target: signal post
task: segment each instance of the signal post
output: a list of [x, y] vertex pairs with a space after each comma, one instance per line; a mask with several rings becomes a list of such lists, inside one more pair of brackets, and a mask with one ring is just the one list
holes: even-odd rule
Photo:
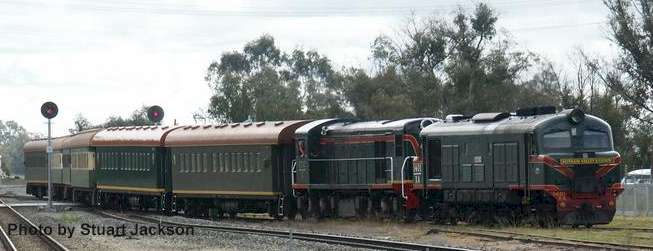
[[48, 119], [48, 136], [47, 151], [46, 149], [47, 155], [47, 159], [48, 181], [48, 208], [52, 209], [52, 199], [53, 195], [52, 190], [51, 167], [52, 154], [53, 150], [52, 148], [51, 133], [51, 119], [57, 116], [58, 112], [58, 108], [56, 104], [48, 101], [44, 103], [41, 107], [41, 113], [44, 117]]

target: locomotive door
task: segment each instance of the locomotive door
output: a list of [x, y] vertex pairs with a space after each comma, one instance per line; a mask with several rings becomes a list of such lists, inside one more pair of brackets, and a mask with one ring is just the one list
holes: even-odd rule
[[427, 146], [426, 159], [427, 161], [426, 166], [427, 166], [425, 183], [426, 182], [436, 179], [440, 179], [442, 176], [442, 166], [441, 162], [442, 158], [442, 150], [441, 143], [440, 139], [427, 139]]

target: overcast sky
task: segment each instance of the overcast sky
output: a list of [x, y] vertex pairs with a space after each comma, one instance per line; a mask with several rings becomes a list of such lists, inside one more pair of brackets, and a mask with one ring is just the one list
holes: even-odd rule
[[[54, 135], [63, 135], [72, 127], [75, 115], [81, 113], [94, 123], [102, 123], [111, 115], [126, 116], [143, 105], [160, 104], [166, 111], [164, 123], [171, 124], [174, 118], [181, 124], [193, 123], [192, 113], [207, 107], [211, 90], [203, 79], [207, 66], [223, 52], [240, 49], [246, 43], [265, 33], [271, 34], [281, 48], [286, 50], [294, 48], [315, 49], [329, 57], [335, 65], [369, 68], [369, 47], [374, 38], [381, 34], [395, 36], [413, 10], [417, 16], [436, 15], [449, 15], [460, 6], [470, 9], [477, 1], [428, 0], [366, 1], [337, 0], [321, 1], [298, 0], [294, 1], [135, 0], [0, 0], [0, 120], [15, 120], [30, 132], [47, 133], [45, 121], [38, 111], [44, 101], [50, 100], [59, 104], [60, 112], [54, 123]], [[599, 0], [496, 0], [487, 2], [499, 12], [499, 27], [510, 33], [520, 49], [527, 49], [549, 58], [561, 67], [568, 63], [570, 54], [577, 46], [597, 55], [614, 56], [615, 47], [606, 39], [606, 10]]]

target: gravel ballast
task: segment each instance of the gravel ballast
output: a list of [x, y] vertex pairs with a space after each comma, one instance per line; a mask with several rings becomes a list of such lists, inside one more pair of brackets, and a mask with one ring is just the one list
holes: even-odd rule
[[[20, 208], [21, 212], [35, 223], [56, 228], [60, 225], [68, 228], [75, 227], [75, 233], [69, 238], [65, 235], [58, 235], [52, 236], [71, 249], [80, 250], [175, 250], [183, 249], [189, 250], [288, 250], [290, 245], [294, 250], [352, 250], [351, 247], [295, 240], [291, 241], [289, 239], [265, 236], [231, 233], [194, 228], [192, 234], [188, 233], [167, 235], [130, 235], [134, 228], [134, 223], [103, 217], [95, 213], [85, 210], [74, 210], [56, 212], [35, 208]], [[124, 224], [126, 228], [125, 235], [112, 235], [108, 229], [119, 227]], [[96, 231], [95, 234], [82, 232], [83, 223], [87, 231], [92, 226], [103, 227], [105, 231]], [[140, 226], [154, 227], [151, 229], [158, 229], [157, 225], [153, 224], [141, 223]]]

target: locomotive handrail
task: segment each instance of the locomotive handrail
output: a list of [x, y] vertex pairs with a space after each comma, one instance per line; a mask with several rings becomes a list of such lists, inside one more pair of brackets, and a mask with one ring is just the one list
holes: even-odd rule
[[369, 160], [390, 160], [390, 170], [384, 170], [387, 172], [389, 171], [391, 175], [390, 176], [391, 184], [394, 180], [394, 164], [393, 157], [370, 157], [366, 158], [350, 158], [330, 159], [308, 159], [307, 161], [327, 162], [336, 161], [348, 161]]
[[403, 163], [402, 162], [401, 173], [401, 192], [402, 198], [407, 199], [407, 197], [405, 194], [404, 181], [404, 177], [405, 167], [408, 159], [412, 159], [418, 156], [407, 156], [406, 158], [405, 156]]
[[296, 168], [297, 161], [296, 160], [292, 160], [291, 175], [291, 188], [293, 197], [295, 198], [297, 197], [296, 194], [294, 187], [295, 183], [295, 174], [297, 173]]

